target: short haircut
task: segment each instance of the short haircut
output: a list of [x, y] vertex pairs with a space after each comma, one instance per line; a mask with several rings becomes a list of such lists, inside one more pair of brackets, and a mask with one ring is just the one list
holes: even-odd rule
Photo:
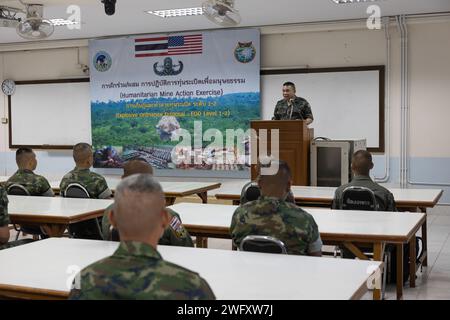
[[16, 150], [16, 162], [19, 167], [21, 167], [26, 163], [24, 162], [28, 161], [31, 155], [35, 153], [33, 151], [31, 148], [23, 147]]
[[123, 167], [124, 171], [123, 178], [125, 178], [134, 174], [148, 174], [153, 175], [153, 169], [151, 165], [147, 163], [144, 159], [140, 158], [136, 159], [134, 159], [126, 162]]
[[282, 187], [286, 186], [288, 183], [292, 178], [292, 174], [289, 166], [287, 162], [283, 160], [273, 160], [268, 164], [261, 164], [259, 170], [265, 167], [269, 167], [273, 165], [278, 166], [278, 170], [275, 174], [271, 175], [266, 175], [260, 174], [260, 179], [264, 179], [269, 182], [279, 186]]
[[138, 237], [147, 236], [152, 233], [161, 221], [161, 213], [165, 206], [165, 201], [163, 191], [161, 186], [150, 174], [136, 174], [123, 179], [117, 187], [115, 192], [114, 213], [114, 217], [120, 234]]
[[365, 150], [358, 150], [353, 154], [352, 159], [352, 167], [356, 173], [360, 174], [361, 175], [369, 175], [369, 173], [373, 166], [372, 157], [371, 153]]
[[288, 82], [290, 81], [286, 82], [282, 85], [285, 86], [291, 86], [294, 90], [295, 92], [296, 88], [296, 87], [294, 83], [292, 82]]
[[73, 156], [75, 163], [80, 163], [84, 161], [89, 158], [92, 154], [92, 148], [89, 144], [85, 143], [79, 143], [75, 145], [73, 149]]

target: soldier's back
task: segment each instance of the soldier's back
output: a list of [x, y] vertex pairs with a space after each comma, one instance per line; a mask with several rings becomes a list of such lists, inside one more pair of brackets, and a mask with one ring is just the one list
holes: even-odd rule
[[7, 189], [14, 184], [18, 184], [24, 187], [28, 191], [30, 195], [34, 196], [38, 196], [43, 195], [47, 193], [51, 190], [50, 185], [46, 178], [42, 176], [38, 175], [33, 172], [29, 170], [19, 170], [12, 176], [11, 176], [5, 184]]
[[306, 255], [308, 250], [308, 245], [316, 241], [319, 237], [318, 228], [312, 216], [294, 204], [273, 198], [262, 197], [258, 200], [250, 202], [238, 208], [234, 213], [230, 230], [235, 243], [238, 247], [245, 236], [250, 235], [265, 235], [274, 237], [282, 241], [286, 246], [288, 253]]
[[354, 186], [367, 188], [374, 192], [380, 211], [396, 211], [394, 198], [392, 194], [389, 190], [377, 183], [373, 181], [370, 177], [366, 176], [355, 176], [350, 183], [341, 186], [336, 190], [335, 195], [332, 206], [334, 208], [339, 208], [339, 203], [342, 199], [343, 191], [348, 187]]
[[102, 260], [88, 267], [81, 272], [80, 292], [74, 291], [71, 295], [71, 299], [138, 299], [142, 300], [153, 299], [169, 299], [186, 300], [215, 299], [214, 295], [208, 284], [196, 273], [169, 262], [163, 260], [156, 250], [147, 245], [127, 242], [122, 242], [117, 250], [112, 256]]
[[111, 194], [107, 185], [106, 181], [103, 176], [93, 172], [88, 169], [81, 169], [75, 168], [75, 169], [66, 174], [61, 181], [60, 185], [60, 189], [63, 194], [67, 188], [70, 184], [75, 183], [79, 184], [85, 188], [88, 192], [91, 198], [108, 198]]

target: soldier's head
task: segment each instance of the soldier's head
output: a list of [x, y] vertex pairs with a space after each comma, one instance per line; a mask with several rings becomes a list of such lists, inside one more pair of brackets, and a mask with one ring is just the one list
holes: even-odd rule
[[355, 176], [356, 175], [365, 176], [369, 176], [369, 172], [374, 166], [370, 152], [369, 152], [365, 150], [359, 150], [354, 153], [352, 157], [352, 161], [351, 168]]
[[129, 161], [125, 163], [123, 168], [124, 170], [122, 177], [123, 178], [136, 174], [146, 174], [153, 175], [153, 169], [151, 165], [147, 163], [144, 159], [135, 159]]
[[[274, 161], [274, 160], [267, 165], [259, 165], [257, 169], [259, 173], [258, 180], [258, 184], [261, 190], [261, 194], [264, 196], [280, 198], [285, 198], [287, 194], [290, 190], [292, 182], [292, 175], [290, 169], [288, 165], [285, 161], [281, 160]], [[272, 170], [268, 170], [267, 174], [262, 170], [264, 166], [268, 167], [271, 166], [275, 168], [278, 167], [278, 170], [275, 172], [269, 172]]]
[[92, 148], [89, 144], [85, 143], [79, 143], [74, 146], [73, 151], [73, 157], [77, 167], [80, 168], [90, 168], [93, 164], [93, 153]]
[[169, 222], [169, 216], [165, 209], [165, 200], [163, 191], [161, 186], [150, 174], [136, 174], [128, 177], [122, 180], [116, 188], [114, 202], [114, 207], [109, 216], [112, 225], [118, 230], [121, 241], [135, 241], [147, 243], [156, 248], [158, 242]]
[[296, 93], [296, 88], [294, 83], [290, 82], [285, 82], [283, 85], [282, 91], [283, 93], [283, 97], [286, 101], [287, 100], [294, 98]]
[[19, 148], [16, 152], [16, 162], [19, 169], [24, 170], [29, 170], [33, 171], [36, 169], [37, 165], [37, 161], [36, 156], [32, 149], [30, 148]]

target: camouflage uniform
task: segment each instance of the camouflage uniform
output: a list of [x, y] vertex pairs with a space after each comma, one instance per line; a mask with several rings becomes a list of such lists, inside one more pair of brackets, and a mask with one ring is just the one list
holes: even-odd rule
[[[188, 232], [182, 224], [180, 216], [176, 212], [169, 208], [166, 208], [170, 218], [170, 224], [165, 230], [162, 236], [159, 241], [159, 245], [168, 245], [177, 246], [194, 247], [193, 242]], [[111, 225], [108, 214], [114, 208], [112, 203], [105, 211], [103, 216], [102, 225], [102, 232], [104, 240], [112, 240]]]
[[5, 184], [7, 190], [12, 184], [18, 184], [23, 186], [29, 192], [31, 196], [46, 196], [53, 197], [54, 194], [47, 179], [42, 176], [34, 174], [32, 170], [23, 170], [19, 169], [13, 176], [11, 176]]
[[233, 215], [230, 230], [234, 245], [239, 248], [242, 240], [249, 235], [262, 235], [274, 237], [281, 241], [285, 244], [288, 254], [305, 255], [312, 252], [321, 252], [322, 243], [317, 225], [311, 215], [294, 204], [275, 198], [261, 196], [258, 200], [250, 202], [236, 209]]
[[373, 191], [375, 195], [377, 202], [380, 211], [396, 211], [395, 201], [393, 195], [390, 191], [376, 183], [368, 176], [354, 176], [351, 182], [336, 189], [335, 194], [332, 205], [332, 209], [338, 209], [342, 200], [342, 195], [345, 188], [352, 186], [365, 187]]
[[0, 228], [3, 227], [7, 226], [10, 222], [9, 216], [8, 213], [8, 200], [6, 191], [1, 185], [0, 187]]
[[112, 194], [111, 190], [109, 189], [105, 179], [100, 175], [96, 173], [92, 172], [88, 169], [75, 168], [64, 176], [60, 184], [60, 190], [61, 194], [64, 194], [69, 184], [73, 183], [77, 183], [81, 185], [89, 192], [90, 198], [97, 199], [103, 199], [110, 198]]
[[76, 288], [71, 291], [69, 299], [81, 300], [90, 299], [164, 299], [185, 300], [216, 299], [207, 282], [196, 273], [169, 262], [163, 260], [157, 250], [147, 244], [136, 242], [121, 242], [119, 247], [112, 256], [95, 263], [81, 271], [80, 282], [80, 288]]
[[[0, 187], [0, 228], [5, 227], [7, 227], [10, 222], [9, 216], [8, 213], [8, 200], [6, 191], [1, 185]], [[0, 243], [0, 250], [12, 247], [34, 241], [31, 239], [23, 239], [18, 241], [6, 242], [8, 243], [1, 245]]]
[[293, 103], [292, 116], [291, 113], [291, 108], [285, 99], [279, 100], [276, 105], [274, 112], [274, 116], [271, 120], [306, 120], [307, 118], [314, 119], [313, 116], [310, 104], [304, 99], [300, 97], [295, 97]]

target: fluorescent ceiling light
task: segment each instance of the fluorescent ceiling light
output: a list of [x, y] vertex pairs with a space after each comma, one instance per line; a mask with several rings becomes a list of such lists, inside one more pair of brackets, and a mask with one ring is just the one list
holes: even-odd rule
[[361, 3], [374, 2], [379, 0], [332, 0], [334, 3], [339, 4], [348, 4], [357, 3]]
[[74, 25], [79, 24], [76, 22], [64, 19], [60, 19], [56, 18], [58, 19], [49, 19], [50, 22], [55, 26], [59, 26]]
[[202, 15], [203, 11], [202, 7], [195, 7], [193, 8], [187, 8], [173, 9], [161, 10], [147, 11], [145, 12], [151, 14], [164, 18], [176, 17], [189, 16]]

